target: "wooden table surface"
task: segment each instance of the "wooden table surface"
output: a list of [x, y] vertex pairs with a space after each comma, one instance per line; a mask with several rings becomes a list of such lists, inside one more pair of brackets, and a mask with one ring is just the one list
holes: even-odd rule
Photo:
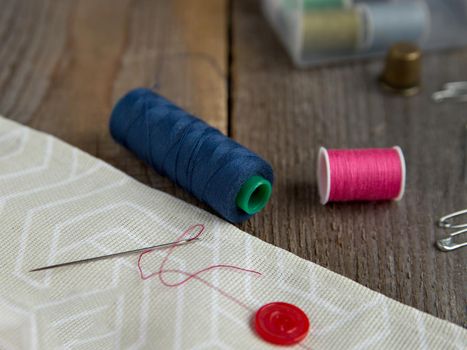
[[[467, 80], [467, 49], [425, 55], [423, 59], [423, 91], [416, 97], [404, 98], [383, 94], [375, 83], [382, 61], [378, 59], [300, 70], [295, 69], [271, 29], [263, 18], [257, 1], [200, 0], [196, 1], [64, 0], [0, 0], [0, 114], [52, 134], [111, 164], [146, 184], [203, 207], [199, 202], [153, 171], [111, 139], [107, 124], [112, 105], [125, 91], [138, 86], [156, 87], [160, 93], [209, 122], [271, 162], [276, 178], [273, 196], [267, 208], [240, 227], [251, 234], [337, 272], [392, 298], [439, 317], [465, 326], [467, 298], [467, 249], [446, 253], [439, 252], [432, 243], [444, 233], [433, 224], [441, 215], [467, 207], [466, 139], [464, 129], [467, 119], [466, 105], [450, 103], [435, 105], [429, 95], [447, 81]], [[407, 193], [400, 203], [363, 203], [320, 205], [316, 187], [315, 164], [319, 145], [338, 148], [402, 146], [407, 160]]]

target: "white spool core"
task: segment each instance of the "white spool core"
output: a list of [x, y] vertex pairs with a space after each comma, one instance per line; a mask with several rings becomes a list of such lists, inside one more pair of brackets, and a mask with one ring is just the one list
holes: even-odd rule
[[331, 179], [329, 158], [327, 150], [323, 147], [320, 147], [318, 157], [317, 166], [317, 170], [318, 188], [320, 197], [320, 201], [323, 205], [327, 203], [329, 199], [331, 184]]
[[400, 191], [398, 195], [394, 200], [397, 201], [401, 200], [405, 192], [406, 172], [406, 168], [405, 159], [402, 151], [400, 147], [398, 146], [396, 146], [392, 147], [396, 150], [399, 155], [400, 160], [401, 164], [401, 184]]

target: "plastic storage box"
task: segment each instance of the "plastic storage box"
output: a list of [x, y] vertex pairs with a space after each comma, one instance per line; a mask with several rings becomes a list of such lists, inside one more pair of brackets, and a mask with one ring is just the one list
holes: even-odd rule
[[384, 54], [393, 43], [403, 41], [417, 44], [424, 50], [429, 50], [467, 46], [467, 0], [368, 0], [364, 1], [340, 0], [262, 0], [263, 12], [275, 30], [297, 66], [305, 67], [327, 62], [332, 62]]

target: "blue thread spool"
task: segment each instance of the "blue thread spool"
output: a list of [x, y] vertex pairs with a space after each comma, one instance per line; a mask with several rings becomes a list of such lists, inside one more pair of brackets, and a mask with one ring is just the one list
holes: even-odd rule
[[163, 97], [148, 89], [140, 88], [129, 92], [118, 101], [112, 112], [110, 122], [110, 130], [114, 139], [132, 151], [161, 174], [166, 176], [210, 206], [223, 217], [232, 222], [242, 222], [263, 209], [270, 197], [272, 189], [273, 173], [271, 166], [257, 155], [224, 135], [216, 129], [178, 107]]
[[423, 1], [402, 1], [400, 2], [384, 2], [366, 3], [361, 5], [364, 13], [367, 26], [367, 48], [371, 50], [382, 50], [397, 42], [404, 41], [419, 44], [427, 37], [429, 31], [430, 15], [427, 4]]

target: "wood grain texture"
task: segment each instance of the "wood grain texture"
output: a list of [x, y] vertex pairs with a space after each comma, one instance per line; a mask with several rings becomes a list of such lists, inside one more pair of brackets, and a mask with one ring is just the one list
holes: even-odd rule
[[5, 45], [0, 46], [0, 59], [2, 66], [0, 73], [0, 113], [36, 128], [52, 134], [108, 162], [138, 179], [193, 203], [199, 202], [153, 171], [111, 139], [108, 129], [108, 121], [111, 109], [116, 100], [131, 88], [143, 86], [156, 88], [159, 92], [181, 106], [202, 117], [211, 124], [227, 132], [227, 7], [225, 0], [173, 1], [90, 0], [62, 1], [55, 0], [32, 1], [25, 0], [15, 1], [1, 0], [0, 38], [4, 38]]
[[[464, 158], [466, 154], [463, 127], [467, 120], [464, 105], [430, 103], [429, 94], [446, 81], [467, 79], [467, 51], [459, 51], [425, 56], [423, 93], [416, 97], [407, 99], [381, 94], [374, 80], [381, 68], [379, 60], [324, 67], [302, 71], [294, 69], [284, 51], [253, 1], [235, 1], [231, 9], [226, 0], [169, 1], [93, 0], [0, 0], [0, 113], [58, 137], [106, 161], [139, 180], [195, 204], [199, 202], [150, 169], [111, 139], [107, 125], [111, 107], [124, 91], [137, 86], [152, 86], [178, 104], [226, 132], [230, 130], [238, 141], [258, 152], [272, 163], [277, 179], [272, 200], [266, 209], [241, 227], [267, 241], [329, 268], [397, 300], [459, 324], [466, 324], [466, 250], [442, 254], [433, 247], [434, 240], [443, 234], [434, 225], [435, 218], [467, 206]], [[315, 164], [318, 146], [341, 147], [382, 147], [397, 144], [405, 150], [408, 166], [407, 196], [399, 203], [348, 204], [320, 206], [316, 189]]]
[[[277, 39], [260, 13], [258, 3], [237, 1], [233, 13], [233, 59], [232, 132], [235, 139], [256, 151], [272, 163], [276, 178], [272, 200], [264, 211], [241, 227], [267, 241], [317, 263], [397, 300], [458, 324], [465, 324], [467, 250], [445, 253], [438, 252], [432, 243], [444, 233], [433, 224], [441, 215], [467, 207], [466, 184], [463, 180], [464, 135], [462, 129], [467, 122], [465, 105], [448, 104], [434, 105], [429, 95], [447, 81], [467, 79], [467, 50], [427, 55], [424, 59], [423, 92], [412, 99], [383, 94], [375, 81], [381, 69], [381, 60], [336, 65], [306, 70], [294, 69]], [[408, 170], [406, 195], [400, 203], [362, 203], [320, 205], [316, 185], [316, 157], [320, 145], [332, 148], [381, 147], [400, 145], [405, 152]]]

